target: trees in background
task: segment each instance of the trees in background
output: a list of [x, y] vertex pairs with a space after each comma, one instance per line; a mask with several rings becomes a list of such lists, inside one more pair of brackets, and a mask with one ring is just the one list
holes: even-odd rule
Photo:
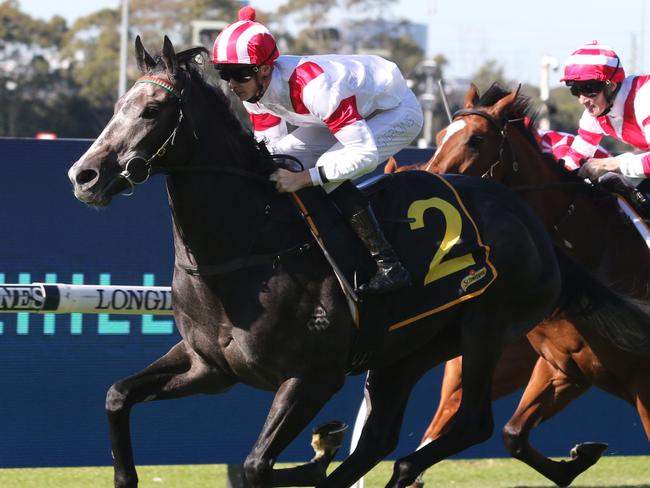
[[[80, 19], [69, 27], [61, 16], [45, 21], [35, 19], [21, 11], [16, 0], [0, 0], [0, 107], [0, 136], [33, 137], [37, 131], [54, 131], [61, 137], [95, 137], [110, 117], [117, 97], [120, 9], [102, 9]], [[271, 28], [278, 41], [281, 52], [289, 54], [338, 53], [372, 53], [381, 55], [396, 62], [418, 95], [426, 89], [426, 77], [422, 70], [423, 50], [414, 39], [414, 25], [407, 21], [385, 19], [395, 0], [287, 0], [274, 13], [257, 9], [257, 19]], [[191, 21], [196, 19], [234, 21], [240, 4], [237, 0], [130, 0], [130, 37], [138, 33], [153, 52], [159, 49], [164, 32], [183, 48], [191, 46]], [[581, 108], [564, 87], [551, 90], [551, 127], [575, 133]], [[487, 60], [468, 76], [483, 92], [494, 80], [511, 87], [516, 84], [505, 78], [503, 67], [495, 60]], [[469, 83], [446, 80], [452, 111], [460, 107]], [[434, 131], [446, 126], [447, 120], [439, 95], [434, 94]], [[441, 54], [435, 57], [434, 79], [443, 79], [448, 60]], [[129, 76], [131, 83], [140, 75], [130, 55]], [[524, 86], [524, 92], [538, 98], [537, 87]], [[211, 81], [217, 82], [212, 70], [205, 70], [212, 75]], [[288, 24], [296, 31], [288, 31]]]

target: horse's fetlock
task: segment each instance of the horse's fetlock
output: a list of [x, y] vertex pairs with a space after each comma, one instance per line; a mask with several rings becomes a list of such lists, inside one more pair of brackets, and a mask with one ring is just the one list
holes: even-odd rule
[[114, 488], [137, 488], [139, 480], [137, 474], [135, 472], [127, 474], [115, 474], [114, 479]]
[[264, 459], [248, 457], [245, 461], [243, 466], [246, 477], [249, 482], [250, 483], [256, 486], [260, 485], [264, 485], [271, 479], [273, 463], [269, 459]]

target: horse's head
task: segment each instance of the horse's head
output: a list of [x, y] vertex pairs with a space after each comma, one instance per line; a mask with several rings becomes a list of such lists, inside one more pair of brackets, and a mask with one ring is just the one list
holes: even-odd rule
[[[165, 152], [173, 145], [183, 117], [181, 101], [184, 88], [189, 78], [187, 72], [179, 66], [179, 61], [170, 40], [165, 36], [162, 53], [156, 60], [146, 51], [139, 37], [135, 41], [137, 64], [143, 75], [116, 103], [113, 116], [102, 132], [87, 151], [70, 169], [68, 174], [74, 188], [75, 196], [83, 202], [98, 206], [107, 205], [115, 194], [122, 192], [148, 179], [152, 168], [160, 163]], [[193, 57], [200, 53], [200, 48], [184, 52]]]
[[476, 86], [472, 84], [465, 97], [464, 108], [456, 112], [450, 125], [440, 131], [436, 136], [437, 150], [430, 162], [424, 166], [427, 171], [439, 173], [459, 173], [479, 176], [487, 174], [497, 177], [502, 168], [497, 167], [503, 156], [503, 152], [507, 147], [506, 143], [508, 119], [518, 99], [518, 91], [507, 92], [495, 84], [480, 99]]

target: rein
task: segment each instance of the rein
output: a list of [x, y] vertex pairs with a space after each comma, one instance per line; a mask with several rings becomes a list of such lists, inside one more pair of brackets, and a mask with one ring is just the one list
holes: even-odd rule
[[[157, 150], [149, 157], [136, 156], [127, 162], [123, 171], [119, 174], [119, 178], [125, 179], [131, 187], [131, 192], [126, 195], [134, 194], [135, 186], [145, 183], [153, 174], [190, 173], [222, 173], [241, 177], [267, 185], [276, 186], [267, 177], [245, 169], [233, 167], [215, 167], [195, 165], [166, 167], [154, 164], [156, 160], [164, 157], [170, 147], [174, 146], [177, 134], [185, 117], [182, 103], [185, 89], [180, 91], [164, 79], [152, 76], [142, 76], [135, 83], [150, 83], [161, 87], [171, 93], [178, 100], [179, 114], [175, 127]], [[219, 264], [195, 265], [189, 265], [178, 263], [179, 267], [192, 276], [211, 276], [224, 274], [245, 268], [270, 263], [275, 267], [281, 260], [283, 256], [294, 255], [299, 255], [309, 250], [313, 247], [311, 242], [299, 243], [288, 248], [265, 254], [249, 254], [257, 239], [254, 239], [246, 256], [235, 258]], [[268, 155], [272, 157], [292, 160], [302, 167], [301, 162], [297, 158], [287, 155]], [[270, 214], [270, 206], [267, 205], [264, 214], [265, 222]], [[263, 153], [266, 149], [260, 143], [257, 148]], [[261, 233], [264, 222], [257, 226]], [[194, 139], [199, 140], [195, 130], [193, 132]]]

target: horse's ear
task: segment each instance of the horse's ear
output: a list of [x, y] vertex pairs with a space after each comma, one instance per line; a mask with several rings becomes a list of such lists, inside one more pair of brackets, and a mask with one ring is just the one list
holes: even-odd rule
[[478, 89], [473, 83], [471, 83], [467, 93], [466, 93], [464, 101], [464, 108], [473, 108], [479, 100], [479, 96]]
[[510, 93], [504, 97], [494, 104], [491, 110], [493, 116], [498, 119], [504, 117], [506, 112], [515, 101], [519, 93], [518, 90]]
[[162, 58], [167, 70], [172, 76], [176, 75], [178, 68], [178, 63], [173, 45], [168, 37], [165, 34], [162, 54]]
[[154, 60], [150, 54], [145, 49], [141, 40], [140, 36], [138, 35], [135, 40], [135, 45], [136, 59], [137, 65], [141, 72], [144, 74], [150, 71], [156, 64]]

